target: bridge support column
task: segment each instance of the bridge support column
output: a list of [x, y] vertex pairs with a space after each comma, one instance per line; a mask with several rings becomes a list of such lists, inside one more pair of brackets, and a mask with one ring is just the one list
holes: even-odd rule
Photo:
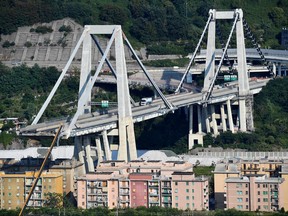
[[[119, 139], [119, 143], [118, 160], [124, 160], [126, 161], [131, 160], [135, 160], [137, 157], [135, 136], [134, 133], [134, 125], [132, 117], [132, 113], [130, 101], [130, 97], [128, 85], [127, 70], [125, 59], [123, 40], [121, 27], [117, 27], [115, 30], [115, 52], [116, 60], [117, 82], [117, 88], [118, 110], [118, 119]], [[128, 158], [127, 145], [127, 140], [129, 147], [129, 156]]]
[[110, 160], [112, 159], [111, 157], [111, 153], [108, 139], [107, 132], [105, 129], [103, 132], [102, 130], [103, 145], [104, 143], [105, 156], [106, 160]]
[[230, 100], [227, 100], [227, 108], [228, 118], [229, 128], [232, 133], [236, 132], [234, 130], [234, 125], [232, 115], [231, 104]]
[[204, 116], [205, 120], [206, 128], [207, 133], [211, 133], [210, 124], [210, 122], [208, 112], [208, 104], [207, 106], [203, 106]]
[[97, 162], [98, 167], [100, 163], [101, 162], [103, 161], [103, 157], [101, 145], [100, 138], [97, 136], [95, 139], [97, 151], [98, 163]]
[[236, 26], [236, 30], [237, 40], [236, 38], [237, 46], [237, 52], [238, 70], [238, 74], [239, 96], [239, 108], [240, 126], [240, 130], [244, 132], [247, 131], [246, 124], [246, 97], [249, 93], [249, 83], [247, 69], [247, 64], [245, 46], [244, 36], [243, 23], [243, 11], [240, 9], [236, 9], [239, 15], [239, 21], [237, 21]]
[[203, 136], [202, 132], [201, 123], [202, 119], [201, 118], [200, 107], [201, 106], [197, 105], [198, 125], [198, 133], [195, 133], [195, 129], [193, 134], [193, 105], [190, 105], [189, 108], [189, 126], [188, 143], [188, 150], [189, 150], [193, 149], [194, 145], [194, 144], [198, 144], [203, 146]]
[[188, 150], [192, 149], [194, 145], [194, 141], [192, 137], [193, 133], [193, 105], [190, 105], [189, 108], [189, 127], [188, 142]]
[[223, 103], [220, 108], [221, 115], [221, 119], [223, 132], [226, 132], [227, 131], [226, 118], [226, 117], [224, 105]]
[[216, 118], [215, 110], [215, 106], [213, 105], [211, 105], [211, 114], [212, 118], [213, 132], [215, 136], [219, 134], [218, 129]]
[[202, 134], [202, 119], [201, 110], [201, 106], [199, 105], [197, 105], [197, 111], [198, 125], [198, 133]]
[[215, 72], [215, 44], [216, 24], [216, 20], [215, 16], [216, 14], [216, 10], [211, 10], [209, 11], [213, 13], [213, 16], [209, 24], [208, 31], [207, 50], [206, 56], [205, 73], [203, 92], [207, 92], [211, 82], [214, 76]]
[[85, 163], [84, 156], [84, 151], [82, 147], [82, 137], [75, 137], [74, 140], [75, 144], [74, 151], [74, 156], [81, 164], [82, 162], [82, 168], [79, 169], [80, 174], [79, 172], [78, 174], [79, 176], [87, 174], [86, 173]]
[[281, 77], [282, 76], [282, 72], [281, 63], [278, 63], [277, 72], [277, 76]]
[[89, 172], [95, 172], [94, 163], [91, 157], [91, 143], [90, 138], [89, 136], [85, 136], [83, 137], [83, 141], [85, 148], [86, 157], [87, 167]]

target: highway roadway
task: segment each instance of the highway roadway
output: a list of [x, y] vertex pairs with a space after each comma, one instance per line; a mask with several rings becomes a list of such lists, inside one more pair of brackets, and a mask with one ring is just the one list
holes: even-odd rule
[[[101, 115], [98, 111], [80, 116], [70, 134], [71, 137], [86, 135], [116, 128], [118, 123], [117, 113], [117, 109], [112, 109], [107, 111], [109, 113]], [[144, 106], [138, 106], [132, 107], [133, 120], [135, 123], [143, 121], [163, 115], [173, 110], [167, 109], [161, 99], [155, 99], [152, 104]], [[69, 118], [64, 118], [61, 120], [44, 122], [35, 125], [31, 125], [24, 128], [20, 129], [20, 133], [24, 136], [53, 136], [60, 125], [64, 125], [64, 129], [69, 123]], [[228, 99], [237, 99], [238, 95], [238, 91], [237, 82], [232, 82], [224, 86], [215, 86], [208, 103], [217, 103], [225, 101]], [[202, 93], [194, 93], [190, 92], [188, 93], [183, 93], [167, 96], [168, 101], [172, 103], [174, 107], [174, 110], [193, 104], [202, 104]], [[251, 94], [257, 94], [270, 79], [262, 79], [260, 80], [256, 80], [250, 81], [250, 90]], [[63, 134], [65, 138], [65, 130]]]

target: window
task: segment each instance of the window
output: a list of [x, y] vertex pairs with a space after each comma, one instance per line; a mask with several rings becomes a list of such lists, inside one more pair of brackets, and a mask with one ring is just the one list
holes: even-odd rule
[[178, 193], [178, 189], [173, 190], [176, 192], [174, 193]]
[[189, 186], [189, 182], [186, 182], [186, 186]]
[[8, 186], [9, 191], [11, 188], [11, 186]]
[[263, 202], [268, 202], [268, 198], [263, 198]]
[[263, 195], [268, 195], [268, 191], [263, 191]]
[[189, 196], [186, 196], [186, 200], [189, 200]]
[[175, 182], [176, 187], [178, 184], [178, 182]]
[[194, 208], [194, 203], [192, 203], [192, 207]]
[[260, 198], [258, 198], [258, 202], [260, 202]]
[[246, 202], [250, 201], [248, 199], [248, 198], [246, 198]]
[[243, 209], [243, 205], [237, 205], [237, 209]]
[[49, 184], [51, 181], [50, 177], [48, 180]]
[[178, 200], [178, 196], [175, 196], [175, 200]]
[[178, 203], [175, 203], [175, 206], [178, 207]]
[[86, 203], [82, 202], [82, 206], [86, 205], [84, 204]]
[[11, 182], [11, 180], [12, 179], [8, 178], [8, 182]]
[[245, 186], [247, 189], [248, 185], [248, 184], [246, 184]]
[[51, 189], [52, 189], [51, 185], [50, 184], [48, 188]]
[[268, 206], [266, 205], [262, 206], [264, 207], [264, 209], [268, 210]]
[[242, 195], [243, 192], [241, 191], [237, 191], [238, 196], [239, 195]]
[[86, 196], [82, 195], [82, 199], [86, 198], [84, 197]]
[[194, 200], [194, 196], [192, 196], [192, 200]]
[[260, 188], [260, 184], [257, 184], [257, 187]]
[[248, 191], [246, 191], [245, 194], [248, 195]]
[[8, 196], [11, 196], [11, 193], [8, 193]]
[[192, 189], [192, 193], [194, 193], [194, 189]]
[[186, 203], [186, 208], [189, 208], [189, 203]]
[[258, 191], [258, 195], [260, 195], [260, 191]]
[[250, 208], [248, 206], [248, 205], [246, 205], [246, 209]]
[[144, 196], [144, 200], [148, 199], [147, 198], [147, 196]]
[[116, 191], [115, 190], [115, 188], [112, 188], [112, 192]]
[[186, 189], [186, 192], [189, 193], [189, 189]]
[[194, 186], [194, 182], [192, 182], [193, 187]]
[[243, 202], [243, 199], [241, 198], [237, 198], [237, 202]]
[[19, 178], [17, 178], [16, 180], [17, 184], [19, 182]]
[[237, 183], [236, 186], [236, 188], [242, 188], [242, 183]]

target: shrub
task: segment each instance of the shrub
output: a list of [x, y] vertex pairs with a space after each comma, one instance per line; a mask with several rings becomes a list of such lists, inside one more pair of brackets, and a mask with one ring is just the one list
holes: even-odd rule
[[44, 34], [53, 32], [53, 29], [49, 26], [38, 26], [35, 30], [36, 33], [39, 33]]
[[63, 25], [59, 28], [59, 32], [68, 32], [66, 33], [72, 32], [72, 29], [70, 25], [66, 26], [67, 25]]
[[28, 42], [25, 42], [24, 46], [28, 48], [32, 46], [32, 43], [30, 41], [26, 41]]
[[3, 48], [10, 48], [8, 47], [13, 46], [16, 44], [13, 42], [9, 42], [7, 39], [2, 45]]

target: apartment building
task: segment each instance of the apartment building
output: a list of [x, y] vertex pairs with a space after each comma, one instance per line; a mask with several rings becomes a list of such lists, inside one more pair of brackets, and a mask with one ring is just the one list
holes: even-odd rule
[[241, 211], [257, 211], [255, 210], [264, 211], [277, 211], [284, 207], [283, 202], [285, 196], [283, 178], [271, 177], [270, 178], [265, 175], [255, 175], [254, 174], [241, 177], [231, 177], [226, 179], [226, 194], [225, 192], [226, 200], [226, 209], [234, 208]]
[[[128, 163], [121, 161], [106, 161], [101, 163], [96, 173], [87, 175], [77, 179], [77, 199], [78, 207], [84, 208], [88, 208], [100, 206], [107, 206], [110, 208], [122, 207], [120, 208], [141, 206], [150, 207], [154, 206], [169, 207], [173, 207], [183, 209], [208, 210], [209, 197], [208, 196], [209, 191], [208, 186], [208, 179], [204, 177], [196, 178], [193, 172], [193, 165], [187, 162], [175, 161], [162, 162], [157, 160], [151, 161], [132, 161]], [[96, 185], [97, 190], [91, 190], [91, 184]], [[185, 195], [185, 202], [181, 200], [183, 195]]]
[[[214, 172], [214, 181], [215, 203], [215, 207], [221, 209], [234, 208], [246, 211], [253, 211], [258, 209], [262, 211], [272, 211], [282, 208], [280, 207], [288, 208], [288, 196], [277, 195], [279, 201], [278, 205], [271, 205], [276, 202], [272, 198], [276, 196], [273, 190], [273, 197], [271, 190], [264, 191], [266, 197], [259, 197], [258, 193], [262, 194], [263, 191], [257, 191], [255, 196], [254, 190], [248, 189], [241, 193], [250, 196], [244, 197], [242, 202], [246, 204], [232, 204], [235, 200], [232, 202], [229, 196], [231, 195], [231, 187], [235, 187], [234, 182], [236, 185], [238, 180], [239, 186], [241, 182], [248, 181], [247, 185], [249, 188], [254, 188], [253, 183], [254, 182], [264, 181], [266, 186], [274, 188], [274, 183], [278, 181], [277, 186], [287, 192], [288, 188], [288, 163], [284, 160], [273, 160], [266, 158], [259, 160], [248, 160], [232, 159], [216, 164]], [[265, 201], [264, 205], [252, 205], [253, 200], [260, 200], [261, 202]], [[261, 183], [257, 184], [257, 188], [259, 184], [261, 189]], [[241, 196], [240, 190], [237, 190]], [[241, 197], [238, 197], [240, 201]], [[268, 204], [266, 202], [268, 198]]]
[[[11, 174], [3, 172], [0, 172], [0, 209], [13, 209], [20, 208], [24, 205], [25, 200], [29, 193], [33, 184], [37, 172], [12, 173]], [[39, 180], [28, 203], [28, 207], [42, 207], [45, 201], [45, 194], [49, 192], [54, 193], [58, 193], [63, 194], [63, 177], [59, 174], [43, 172]]]

